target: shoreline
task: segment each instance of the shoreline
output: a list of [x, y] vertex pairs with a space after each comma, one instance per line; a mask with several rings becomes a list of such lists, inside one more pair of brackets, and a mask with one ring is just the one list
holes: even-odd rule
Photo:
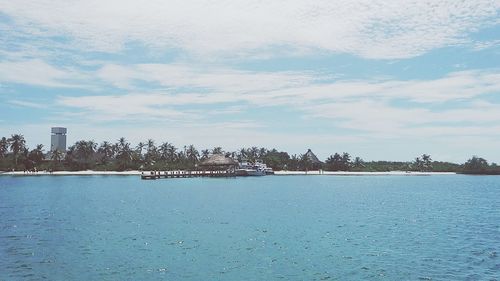
[[[412, 172], [400, 171], [378, 172], [358, 172], [336, 171], [317, 171], [275, 171], [274, 175], [281, 176], [315, 175], [317, 176], [321, 175], [342, 176], [414, 176], [446, 175], [455, 175], [458, 173], [452, 172]], [[68, 176], [87, 175], [91, 176], [96, 175], [112, 175], [135, 176], [140, 176], [142, 172], [137, 170], [129, 171], [99, 171], [88, 170], [84, 171], [55, 171], [51, 173], [46, 171], [41, 171], [34, 173], [29, 173], [21, 171], [9, 172], [0, 172], [0, 176], [4, 175], [15, 176], [62, 176], [66, 175]], [[143, 171], [147, 174], [150, 171]]]
[[315, 170], [317, 171], [276, 171], [274, 175], [343, 175], [347, 176], [351, 175], [355, 176], [356, 175], [360, 176], [361, 175], [397, 175], [413, 176], [424, 175], [455, 175], [458, 173], [452, 172], [427, 172], [399, 171], [377, 172], [365, 172], [343, 171], [321, 171]]
[[55, 171], [51, 173], [47, 171], [29, 172], [18, 171], [12, 172], [0, 172], [0, 176], [4, 175], [19, 176], [49, 176], [72, 175], [141, 175], [141, 171], [134, 170], [132, 171], [100, 171], [87, 170], [83, 171]]

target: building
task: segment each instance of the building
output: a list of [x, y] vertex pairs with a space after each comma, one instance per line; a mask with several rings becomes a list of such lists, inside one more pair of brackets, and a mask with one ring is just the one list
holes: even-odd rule
[[322, 164], [323, 164], [312, 151], [313, 150], [309, 149], [308, 150], [304, 155], [305, 157], [309, 163], [308, 163], [311, 169], [316, 170], [318, 170], [322, 168]]
[[61, 152], [66, 152], [66, 137], [67, 129], [62, 127], [52, 127], [51, 130], [51, 147], [50, 151], [52, 152], [57, 150]]

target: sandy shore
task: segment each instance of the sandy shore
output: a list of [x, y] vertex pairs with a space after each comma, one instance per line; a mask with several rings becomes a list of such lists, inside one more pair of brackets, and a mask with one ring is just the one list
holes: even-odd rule
[[100, 171], [87, 170], [85, 171], [55, 171], [51, 173], [45, 171], [41, 171], [34, 173], [26, 173], [22, 171], [8, 172], [0, 172], [0, 175], [9, 175], [24, 176], [28, 176], [55, 175], [141, 175], [141, 171]]
[[406, 175], [415, 175], [413, 176], [422, 175], [454, 175], [457, 173], [451, 172], [412, 172], [400, 171], [378, 172], [356, 172], [334, 171], [336, 172], [330, 171], [307, 171], [309, 172], [303, 171], [276, 171], [274, 175]]
[[[403, 175], [407, 176], [430, 175], [452, 175], [457, 174], [452, 172], [410, 172], [402, 171], [380, 172], [348, 172], [314, 171], [276, 171], [274, 175], [342, 175], [346, 176], [350, 175], [354, 176], [359, 175], [370, 175], [374, 176], [379, 175], [392, 175], [399, 176]], [[84, 171], [58, 171], [51, 173], [43, 171], [40, 171], [36, 173], [26, 173], [21, 171], [11, 172], [0, 172], [0, 175], [32, 176], [53, 175], [141, 175], [141, 171], [133, 170], [135, 171], [97, 171], [88, 170]]]

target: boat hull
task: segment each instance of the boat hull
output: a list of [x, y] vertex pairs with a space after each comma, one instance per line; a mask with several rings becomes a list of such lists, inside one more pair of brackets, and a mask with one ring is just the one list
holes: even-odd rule
[[262, 176], [266, 175], [266, 172], [261, 170], [245, 169], [239, 169], [235, 171], [236, 176]]

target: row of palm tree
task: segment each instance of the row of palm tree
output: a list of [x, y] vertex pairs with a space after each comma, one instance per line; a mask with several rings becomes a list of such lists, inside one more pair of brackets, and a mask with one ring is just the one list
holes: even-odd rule
[[8, 156], [10, 156], [11, 163], [14, 169], [22, 163], [23, 166], [30, 168], [42, 162], [44, 158], [43, 148], [43, 144], [38, 144], [33, 150], [29, 150], [26, 145], [26, 141], [23, 135], [19, 134], [13, 134], [10, 138], [2, 137], [0, 140], [0, 160], [4, 160], [0, 164], [5, 164], [6, 160], [8, 160]]
[[37, 145], [34, 150], [28, 151], [23, 135], [15, 134], [8, 139], [4, 137], [0, 142], [0, 169], [29, 169], [33, 168], [59, 170], [57, 169], [78, 170], [91, 169], [114, 170], [141, 169], [194, 169], [199, 162], [207, 158], [212, 154], [223, 154], [239, 161], [245, 160], [252, 161], [261, 160], [276, 170], [288, 169], [293, 170], [307, 169], [307, 162], [303, 155], [293, 155], [273, 149], [260, 148], [256, 147], [244, 148], [230, 152], [224, 151], [222, 147], [216, 147], [199, 151], [194, 145], [185, 146], [181, 149], [168, 142], [164, 142], [157, 145], [154, 140], [150, 139], [145, 142], [139, 142], [135, 147], [123, 137], [114, 143], [106, 141], [99, 144], [92, 140], [79, 140], [69, 147], [65, 153], [57, 150], [46, 154], [43, 153], [43, 145]]
[[311, 157], [311, 152], [290, 155], [286, 152], [260, 147], [242, 148], [236, 151], [224, 151], [222, 147], [199, 150], [193, 145], [184, 146], [180, 148], [169, 142], [164, 142], [157, 145], [154, 140], [149, 139], [134, 146], [123, 137], [114, 142], [105, 141], [99, 144], [92, 140], [81, 140], [76, 142], [68, 148], [66, 152], [56, 150], [48, 153], [44, 153], [42, 144], [36, 145], [34, 149], [29, 150], [23, 135], [15, 134], [8, 138], [4, 137], [0, 138], [0, 170], [17, 170], [38, 168], [38, 170], [46, 169], [57, 170], [83, 170], [87, 169], [106, 170], [126, 170], [135, 169], [154, 170], [181, 169], [195, 169], [199, 163], [213, 154], [223, 154], [239, 161], [252, 161], [261, 160], [275, 170], [304, 170], [321, 169], [333, 171], [378, 171], [401, 170], [424, 171], [491, 171], [499, 168], [495, 164], [489, 165], [483, 158], [473, 157], [464, 165], [445, 162], [432, 161], [431, 156], [426, 154], [418, 157], [412, 162], [370, 161], [366, 162], [358, 156], [353, 159], [349, 153], [336, 153], [328, 157], [325, 163], [320, 162], [315, 156]]

